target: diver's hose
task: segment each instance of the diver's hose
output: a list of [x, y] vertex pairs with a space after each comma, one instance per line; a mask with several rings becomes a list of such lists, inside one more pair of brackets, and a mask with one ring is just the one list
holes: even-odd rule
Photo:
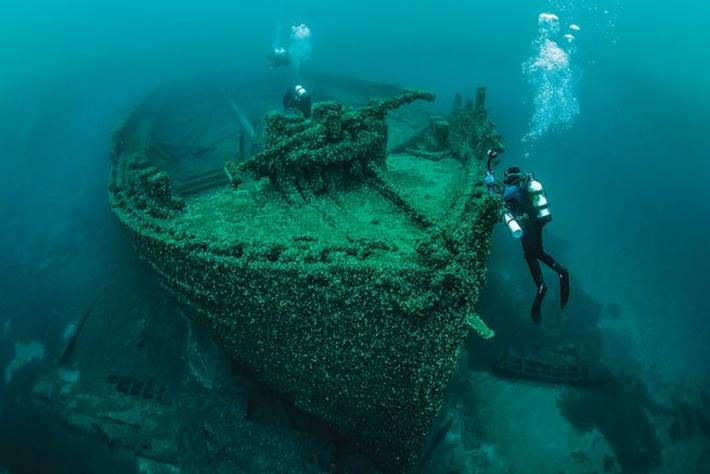
[[[493, 176], [493, 173], [491, 165], [492, 161], [499, 155], [494, 150], [490, 149], [487, 153], [488, 157], [487, 164], [487, 170], [489, 175]], [[490, 196], [492, 186], [490, 184], [487, 188], [488, 195], [489, 194]]]
[[498, 156], [498, 153], [493, 150], [489, 150], [487, 154], [488, 154], [487, 169], [489, 173], [493, 174], [491, 164], [494, 159]]

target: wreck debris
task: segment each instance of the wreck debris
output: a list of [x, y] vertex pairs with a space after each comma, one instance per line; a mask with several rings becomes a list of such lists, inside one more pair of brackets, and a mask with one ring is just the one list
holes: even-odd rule
[[489, 121], [485, 105], [486, 99], [486, 88], [480, 86], [476, 93], [475, 103], [470, 101], [465, 106], [461, 106], [462, 98], [459, 94], [455, 100], [450, 121], [450, 129], [448, 139], [448, 144], [454, 156], [463, 160], [468, 159], [473, 155], [480, 157], [484, 155], [488, 150], [503, 151], [503, 147], [500, 134], [495, 129], [495, 125]]
[[85, 324], [91, 314], [92, 314], [95, 304], [92, 303], [79, 321], [74, 327], [73, 332], [69, 335], [67, 343], [58, 361], [58, 365], [60, 366], [69, 364], [74, 353], [78, 339]]
[[538, 351], [528, 354], [522, 353], [507, 346], [502, 355], [495, 363], [494, 370], [503, 376], [559, 384], [596, 384], [608, 380], [610, 376], [610, 372], [602, 366], [594, 365], [587, 361], [575, 350], [552, 350]]
[[155, 400], [162, 403], [167, 403], [165, 396], [167, 387], [157, 383], [153, 380], [143, 380], [114, 374], [110, 374], [107, 378], [107, 383], [114, 385], [117, 391], [126, 395], [137, 397], [141, 397], [147, 400]]

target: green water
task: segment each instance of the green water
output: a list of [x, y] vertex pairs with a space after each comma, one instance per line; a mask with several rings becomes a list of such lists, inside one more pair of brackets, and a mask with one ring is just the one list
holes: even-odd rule
[[[710, 179], [710, 65], [709, 2], [686, 0], [671, 3], [634, 0], [534, 1], [349, 1], [179, 2], [5, 0], [0, 7], [0, 234], [0, 367], [14, 359], [14, 342], [40, 341], [47, 349], [44, 359], [33, 361], [16, 382], [1, 380], [0, 409], [22, 400], [32, 385], [30, 373], [51, 367], [50, 355], [60, 347], [62, 331], [97, 295], [117, 307], [169, 304], [151, 281], [107, 210], [105, 192], [111, 131], [149, 91], [162, 84], [218, 73], [240, 82], [268, 77], [284, 89], [299, 80], [298, 70], [269, 70], [264, 60], [281, 28], [283, 42], [290, 25], [305, 23], [312, 29], [311, 54], [304, 67], [436, 91], [438, 109], [446, 112], [456, 91], [471, 95], [477, 85], [488, 85], [488, 107], [508, 147], [500, 166], [515, 164], [534, 172], [546, 188], [555, 220], [546, 228], [546, 247], [569, 268], [573, 279], [573, 299], [563, 314], [558, 311], [553, 283], [542, 328], [532, 329], [528, 312], [534, 291], [518, 243], [498, 228], [480, 312], [500, 336], [495, 343], [467, 342], [469, 360], [454, 379], [445, 414], [456, 420], [428, 469], [432, 472], [602, 472], [708, 472], [707, 405], [709, 345], [707, 268], [710, 264], [708, 190]], [[490, 374], [490, 362], [507, 342], [520, 347], [572, 343], [612, 366], [619, 378], [598, 394], [498, 379]], [[63, 447], [49, 431], [36, 437], [39, 450], [46, 446], [57, 462], [38, 466], [24, 461], [33, 456], [19, 449], [0, 449], [0, 468], [6, 465], [14, 472], [81, 472], [82, 456]], [[539, 13], [557, 13], [560, 30], [551, 36], [566, 58], [553, 68], [523, 68], [541, 58]], [[18, 446], [42, 431], [43, 418], [33, 414], [22, 419], [16, 412], [6, 422], [37, 429], [2, 435], [6, 446]], [[693, 433], [674, 441], [669, 433], [680, 402], [692, 407]], [[102, 461], [86, 459], [87, 473], [111, 459], [111, 453], [97, 452]], [[635, 450], [628, 439], [636, 437], [649, 452]], [[129, 472], [130, 467], [115, 462], [117, 472]], [[666, 416], [653, 408], [667, 407]]]

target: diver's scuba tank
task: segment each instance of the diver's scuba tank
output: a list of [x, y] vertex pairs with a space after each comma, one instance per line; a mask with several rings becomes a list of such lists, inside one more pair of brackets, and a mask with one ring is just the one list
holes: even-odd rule
[[503, 219], [511, 232], [512, 236], [517, 239], [521, 238], [523, 234], [523, 231], [521, 227], [510, 212], [505, 212], [503, 215]]
[[552, 218], [549, 210], [547, 198], [546, 197], [542, 185], [539, 181], [535, 180], [534, 176], [531, 176], [527, 186], [527, 192], [531, 199], [531, 202], [535, 210], [535, 216], [538, 221], [549, 222]]

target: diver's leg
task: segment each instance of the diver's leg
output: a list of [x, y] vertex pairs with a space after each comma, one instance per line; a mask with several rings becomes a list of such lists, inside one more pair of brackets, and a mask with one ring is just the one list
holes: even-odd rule
[[549, 267], [557, 273], [560, 280], [560, 298], [561, 308], [564, 308], [569, 299], [570, 284], [569, 279], [569, 273], [565, 267], [564, 267], [551, 256], [545, 252], [543, 248], [542, 231], [542, 227], [540, 227], [540, 235], [538, 252], [538, 258]]
[[541, 321], [541, 305], [547, 290], [547, 288], [544, 282], [541, 269], [538, 260], [538, 250], [541, 244], [541, 227], [533, 223], [528, 223], [525, 229], [521, 240], [525, 258], [536, 286], [537, 290], [536, 296], [531, 309], [531, 315], [534, 323], [538, 325]]
[[570, 280], [569, 273], [567, 269], [562, 266], [558, 272], [560, 280], [560, 300], [561, 308], [565, 307], [569, 299], [570, 289]]
[[524, 230], [521, 240], [525, 259], [528, 265], [533, 280], [537, 286], [544, 284], [541, 268], [538, 261], [538, 241], [537, 234], [533, 226], [528, 225]]

